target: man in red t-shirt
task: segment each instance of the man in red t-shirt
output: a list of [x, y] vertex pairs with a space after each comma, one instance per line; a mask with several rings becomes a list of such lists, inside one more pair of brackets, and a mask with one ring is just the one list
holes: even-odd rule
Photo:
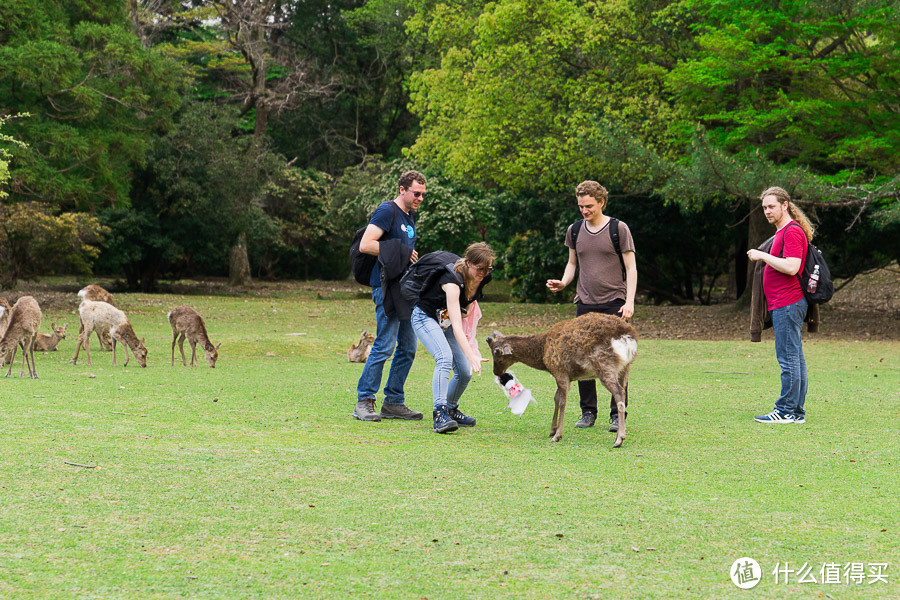
[[775, 340], [776, 357], [781, 368], [781, 393], [771, 413], [755, 417], [756, 422], [782, 424], [801, 424], [805, 422], [805, 411], [804, 407], [808, 384], [807, 369], [802, 347], [801, 330], [807, 311], [808, 305], [797, 274], [802, 271], [806, 259], [808, 244], [812, 235], [812, 227], [805, 215], [791, 202], [788, 193], [781, 188], [771, 187], [761, 194], [763, 210], [768, 221], [777, 228], [770, 254], [753, 248], [747, 252], [750, 261], [763, 260], [766, 264], [763, 274], [763, 289], [768, 309], [771, 313]]

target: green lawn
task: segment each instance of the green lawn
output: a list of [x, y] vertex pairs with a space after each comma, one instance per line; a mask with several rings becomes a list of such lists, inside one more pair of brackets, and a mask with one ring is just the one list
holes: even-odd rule
[[[375, 328], [371, 301], [349, 294], [304, 291], [303, 287], [262, 297], [116, 295], [150, 350], [147, 368], [115, 368], [93, 340], [93, 366], [71, 364], [77, 328], [75, 296], [69, 310], [46, 311], [44, 323], [68, 321], [71, 334], [58, 352], [36, 357], [40, 380], [18, 379], [18, 359], [11, 378], [0, 380], [0, 597], [18, 598], [618, 598], [900, 598], [900, 376], [899, 343], [807, 341], [811, 385], [805, 426], [763, 426], [751, 418], [770, 410], [779, 384], [773, 343], [642, 341], [632, 373], [628, 433], [623, 449], [611, 450], [614, 435], [601, 427], [577, 431], [577, 392], [573, 386], [562, 442], [548, 442], [554, 387], [551, 376], [517, 365], [513, 370], [539, 401], [520, 418], [503, 411], [507, 401], [486, 369], [463, 396], [462, 408], [478, 418], [478, 427], [444, 437], [431, 433], [430, 421], [362, 423], [350, 418], [362, 365], [347, 363], [346, 351], [363, 327]], [[204, 314], [212, 340], [222, 343], [217, 369], [169, 367], [170, 331], [165, 312], [185, 302]], [[775, 583], [771, 570], [786, 562], [794, 569], [808, 562], [817, 581], [823, 563], [888, 563], [886, 583]], [[506, 334], [527, 332], [570, 313], [572, 308], [485, 303], [482, 339], [495, 321]], [[408, 405], [430, 414], [431, 357], [421, 348], [407, 385]], [[753, 590], [739, 590], [728, 576], [732, 562], [746, 555], [763, 565], [763, 581]]]

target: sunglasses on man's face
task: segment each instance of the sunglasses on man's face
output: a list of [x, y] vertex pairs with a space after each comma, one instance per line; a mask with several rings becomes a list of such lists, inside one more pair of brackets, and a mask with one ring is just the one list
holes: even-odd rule
[[416, 198], [422, 197], [423, 199], [427, 196], [427, 192], [414, 191], [408, 190]]

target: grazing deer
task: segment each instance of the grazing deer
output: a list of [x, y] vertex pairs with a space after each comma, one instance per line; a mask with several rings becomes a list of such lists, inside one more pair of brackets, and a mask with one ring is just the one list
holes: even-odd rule
[[67, 325], [65, 324], [61, 327], [57, 327], [55, 323], [51, 323], [52, 334], [38, 334], [34, 346], [36, 351], [58, 351], [57, 347], [60, 340], [66, 339], [66, 333]]
[[87, 364], [92, 365], [89, 348], [90, 336], [95, 330], [109, 334], [112, 340], [113, 354], [113, 366], [117, 366], [116, 359], [116, 342], [121, 343], [125, 348], [126, 359], [123, 366], [127, 366], [130, 359], [128, 352], [129, 347], [142, 368], [146, 366], [146, 360], [148, 352], [144, 344], [144, 338], [138, 339], [124, 312], [105, 302], [96, 302], [84, 299], [79, 307], [79, 313], [85, 329], [79, 335], [78, 344], [72, 364], [77, 364], [77, 360], [81, 347], [85, 348], [87, 355]]
[[[38, 377], [34, 360], [34, 341], [40, 328], [42, 316], [41, 310], [36, 300], [30, 296], [22, 296], [11, 309], [8, 326], [0, 342], [0, 365], [5, 365], [8, 361], [9, 367], [5, 377], [10, 375], [17, 350], [20, 345], [23, 351], [23, 364], [20, 373], [20, 377], [24, 377], [25, 364], [28, 364], [30, 378], [37, 379]], [[30, 364], [27, 363], [30, 355]]]
[[178, 306], [168, 313], [168, 319], [173, 329], [172, 354], [171, 365], [174, 366], [174, 351], [177, 338], [182, 357], [183, 366], [187, 366], [183, 345], [186, 337], [191, 347], [192, 351], [191, 368], [195, 367], [196, 347], [198, 343], [203, 347], [206, 360], [211, 368], [214, 368], [218, 357], [218, 350], [221, 344], [214, 346], [209, 339], [203, 318], [197, 311], [187, 306]]
[[550, 372], [556, 381], [555, 407], [550, 436], [555, 443], [561, 439], [567, 396], [571, 381], [597, 378], [612, 394], [617, 404], [619, 427], [613, 448], [620, 448], [625, 438], [625, 392], [631, 367], [637, 352], [636, 331], [624, 320], [616, 316], [594, 313], [558, 323], [545, 332], [530, 336], [505, 336], [495, 330], [487, 341], [492, 351], [494, 375], [501, 376], [513, 363], [520, 362], [533, 368]]
[[365, 363], [371, 351], [371, 346], [374, 342], [376, 336], [369, 334], [366, 330], [362, 330], [362, 334], [358, 344], [352, 344], [351, 347], [348, 351], [348, 362]]
[[[104, 302], [114, 306], [113, 295], [99, 285], [92, 284], [83, 288], [78, 292], [78, 296], [83, 299], [98, 302]], [[97, 331], [98, 340], [103, 350], [108, 351], [112, 351], [112, 342], [109, 333]], [[79, 323], [79, 336], [83, 330], [83, 324]]]
[[9, 322], [11, 310], [12, 308], [9, 303], [5, 297], [0, 296], [0, 337], [2, 337], [6, 330]]

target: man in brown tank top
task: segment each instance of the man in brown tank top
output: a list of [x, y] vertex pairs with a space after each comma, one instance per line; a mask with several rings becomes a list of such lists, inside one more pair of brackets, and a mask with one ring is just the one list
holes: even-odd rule
[[[548, 280], [546, 285], [553, 292], [559, 292], [575, 279], [577, 268], [578, 274], [575, 300], [577, 316], [594, 312], [621, 316], [627, 320], [633, 316], [637, 279], [634, 242], [627, 224], [603, 214], [608, 198], [607, 190], [597, 182], [588, 180], [578, 185], [576, 191], [578, 206], [584, 220], [569, 227], [566, 233], [565, 243], [569, 250], [569, 258], [562, 280]], [[597, 414], [596, 380], [578, 381], [582, 417], [574, 426], [578, 428], [593, 427]], [[618, 414], [615, 402], [611, 397], [610, 404], [610, 431], [618, 431]], [[618, 241], [621, 257], [615, 248], [610, 230], [611, 220], [618, 228]], [[577, 224], [579, 232], [572, 232]]]

